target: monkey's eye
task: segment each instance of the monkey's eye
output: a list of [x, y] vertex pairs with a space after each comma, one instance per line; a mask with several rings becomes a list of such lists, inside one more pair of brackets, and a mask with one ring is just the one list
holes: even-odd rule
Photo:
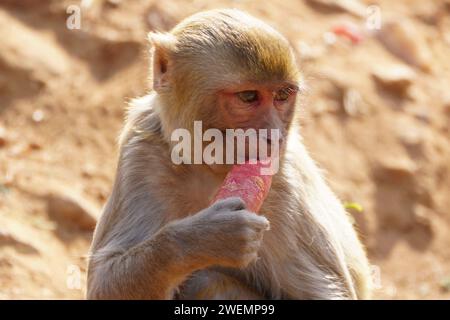
[[278, 90], [275, 94], [274, 99], [277, 101], [284, 101], [288, 100], [293, 91], [289, 88], [285, 88], [285, 89]]
[[242, 102], [247, 103], [252, 103], [257, 101], [258, 99], [258, 92], [254, 90], [246, 90], [248, 91], [237, 92], [236, 94], [237, 96]]

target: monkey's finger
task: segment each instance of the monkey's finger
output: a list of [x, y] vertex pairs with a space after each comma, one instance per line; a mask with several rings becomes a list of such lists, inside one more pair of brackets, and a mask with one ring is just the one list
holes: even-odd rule
[[241, 198], [237, 197], [230, 197], [225, 199], [217, 201], [213, 206], [217, 210], [227, 209], [232, 210], [242, 210], [246, 207], [244, 202]]
[[262, 243], [261, 239], [256, 239], [248, 243], [244, 251], [246, 253], [250, 253], [257, 252], [260, 248]]
[[252, 252], [245, 255], [244, 256], [242, 260], [244, 261], [244, 266], [245, 266], [257, 260], [258, 258], [258, 254], [256, 252]]
[[268, 219], [266, 217], [258, 215], [252, 212], [246, 210], [242, 210], [242, 212], [250, 222], [253, 228], [255, 228], [261, 230], [270, 230], [270, 223]]

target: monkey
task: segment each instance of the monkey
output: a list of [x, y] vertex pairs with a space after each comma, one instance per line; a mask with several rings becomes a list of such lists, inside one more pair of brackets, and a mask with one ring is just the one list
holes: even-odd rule
[[[119, 141], [120, 152], [113, 187], [95, 230], [89, 254], [86, 299], [369, 299], [371, 295], [370, 267], [365, 250], [345, 209], [325, 181], [322, 172], [311, 158], [302, 141], [299, 119], [303, 78], [288, 40], [272, 27], [247, 13], [236, 9], [216, 9], [198, 13], [186, 18], [168, 32], [150, 32], [151, 53], [150, 80], [152, 87], [148, 94], [131, 102]], [[200, 119], [205, 128], [216, 128], [223, 131], [229, 128], [276, 128], [280, 131], [279, 170], [273, 175], [272, 187], [258, 214], [249, 211], [240, 197], [233, 197], [210, 203], [231, 166], [224, 164], [174, 164], [171, 160], [171, 133], [178, 128], [192, 129], [192, 123]]]

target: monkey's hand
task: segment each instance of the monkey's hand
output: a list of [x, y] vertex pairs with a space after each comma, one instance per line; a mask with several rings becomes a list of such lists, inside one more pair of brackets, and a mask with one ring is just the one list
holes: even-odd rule
[[220, 265], [230, 267], [242, 268], [246, 266], [257, 258], [257, 252], [261, 245], [264, 231], [269, 229], [269, 221], [264, 217], [256, 214], [245, 209], [245, 204], [240, 198], [232, 197], [217, 202], [207, 208], [188, 218], [180, 220], [173, 226], [176, 231], [178, 239], [186, 251], [185, 258], [196, 264], [201, 264], [203, 268], [213, 265]]

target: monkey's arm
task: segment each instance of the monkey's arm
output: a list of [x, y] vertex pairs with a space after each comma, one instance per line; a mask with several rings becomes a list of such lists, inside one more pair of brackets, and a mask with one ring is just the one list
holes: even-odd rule
[[162, 299], [173, 298], [173, 293], [186, 277], [195, 271], [206, 268], [214, 264], [239, 268], [247, 265], [256, 258], [262, 238], [262, 234], [268, 227], [267, 219], [245, 210], [245, 205], [240, 198], [229, 198], [217, 202], [211, 206], [193, 215], [167, 223], [164, 216], [168, 212], [158, 205], [155, 197], [143, 192], [127, 194], [127, 210], [117, 209], [113, 199], [120, 199], [116, 186], [95, 233], [88, 270], [88, 287], [87, 298], [92, 299]]
[[196, 269], [195, 265], [190, 261], [184, 251], [183, 246], [178, 240], [175, 234], [176, 230], [172, 225], [168, 225], [146, 240], [122, 252], [107, 249], [107, 246], [93, 253], [89, 265], [87, 299], [171, 299], [174, 290], [184, 279], [188, 275]]
[[88, 268], [87, 291], [87, 299], [166, 299], [171, 298], [174, 290], [184, 278], [196, 269], [193, 257], [186, 249], [187, 241], [183, 239], [184, 229], [182, 220], [169, 222], [167, 215], [170, 210], [158, 196], [159, 180], [154, 177], [154, 173], [163, 171], [161, 164], [167, 160], [161, 158], [164, 153], [159, 143], [149, 143], [131, 135], [122, 146], [113, 190], [104, 209], [94, 234]]
[[[257, 258], [257, 251], [261, 244], [262, 234], [269, 226], [267, 219], [245, 210], [245, 205], [240, 198], [226, 198], [191, 216], [168, 223], [148, 239], [139, 242], [135, 235], [140, 236], [149, 224], [130, 215], [123, 217], [118, 221], [111, 221], [107, 215], [103, 217], [94, 237], [93, 248], [88, 271], [88, 298], [97, 299], [161, 299], [172, 298], [174, 291], [190, 273], [214, 265], [220, 265], [236, 268], [244, 267]], [[161, 223], [158, 212], [154, 212], [153, 225]], [[121, 250], [125, 244], [131, 244], [128, 250]], [[147, 213], [141, 217], [149, 217]], [[106, 210], [110, 207], [109, 203]]]

